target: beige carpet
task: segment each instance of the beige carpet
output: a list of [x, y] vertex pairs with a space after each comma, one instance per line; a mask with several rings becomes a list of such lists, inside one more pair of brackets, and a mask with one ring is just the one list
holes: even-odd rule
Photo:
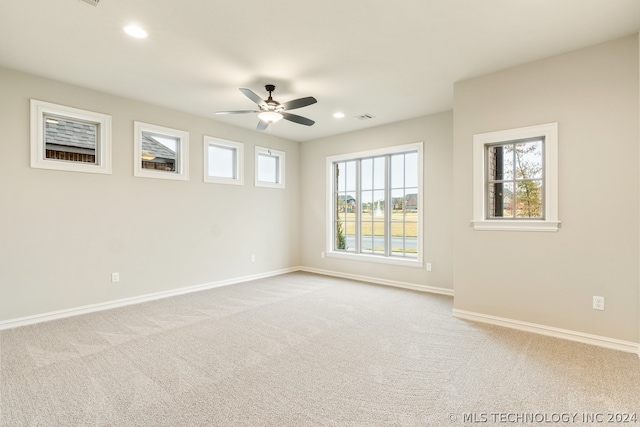
[[1, 377], [0, 400], [2, 426], [400, 426], [511, 425], [617, 425], [580, 421], [593, 414], [640, 413], [640, 359], [635, 355], [452, 318], [452, 298], [302, 273], [295, 273], [163, 300], [0, 332]]

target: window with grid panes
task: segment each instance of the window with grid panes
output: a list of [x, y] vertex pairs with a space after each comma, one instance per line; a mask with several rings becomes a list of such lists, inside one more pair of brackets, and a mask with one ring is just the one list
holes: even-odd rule
[[334, 255], [344, 254], [391, 259], [421, 262], [421, 191], [422, 163], [421, 159], [422, 143], [346, 155], [329, 157], [328, 162], [332, 182], [331, 207], [331, 243], [329, 250]]
[[473, 135], [473, 226], [476, 231], [558, 231], [560, 222], [558, 218], [558, 123], [545, 124]]

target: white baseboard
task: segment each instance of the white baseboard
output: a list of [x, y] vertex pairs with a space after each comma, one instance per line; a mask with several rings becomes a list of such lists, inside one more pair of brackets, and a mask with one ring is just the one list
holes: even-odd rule
[[9, 329], [44, 322], [84, 314], [116, 308], [189, 293], [260, 279], [298, 271], [298, 268], [288, 268], [269, 272], [246, 276], [198, 285], [165, 291], [101, 303], [67, 309], [2, 321], [0, 321], [0, 330]]
[[534, 333], [563, 339], [631, 353], [637, 354], [640, 358], [640, 344], [632, 342], [626, 341], [569, 330], [505, 318], [480, 313], [457, 309], [453, 309], [453, 316], [462, 319], [505, 327]]
[[[280, 270], [229, 279], [198, 285], [165, 291], [112, 301], [39, 314], [30, 316], [0, 321], [0, 330], [9, 329], [84, 314], [137, 304], [164, 298], [266, 278], [297, 271], [301, 271], [395, 287], [450, 296], [454, 296], [454, 290], [450, 289], [389, 280], [378, 278], [300, 266]], [[453, 309], [453, 316], [462, 319], [491, 324], [593, 345], [636, 354], [640, 357], [640, 344], [626, 341], [526, 322], [457, 309]]]
[[421, 285], [411, 283], [388, 280], [374, 277], [364, 276], [340, 272], [300, 266], [297, 270], [307, 272], [336, 277], [361, 281], [395, 287], [419, 291], [424, 292], [440, 294], [450, 296], [454, 296], [454, 290], [452, 289]]

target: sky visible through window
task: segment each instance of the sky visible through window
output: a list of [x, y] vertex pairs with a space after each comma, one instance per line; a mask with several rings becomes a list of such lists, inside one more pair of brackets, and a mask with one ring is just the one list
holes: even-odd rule
[[208, 172], [209, 176], [212, 176], [224, 178], [235, 178], [235, 167], [236, 163], [235, 158], [236, 150], [232, 148], [210, 145], [209, 148], [209, 168]]
[[260, 154], [258, 157], [258, 180], [264, 182], [277, 183], [278, 165], [278, 159], [276, 156], [272, 156], [264, 154]]
[[[373, 203], [384, 200], [385, 176], [385, 161], [384, 157], [376, 157], [361, 160], [362, 190], [381, 190], [379, 191], [366, 191], [361, 194], [362, 199], [360, 203]], [[413, 152], [394, 155], [391, 158], [391, 188], [418, 188], [418, 162], [417, 153]], [[345, 179], [338, 179], [338, 191], [351, 191], [355, 192], [356, 172], [355, 163], [350, 162], [341, 172], [346, 175]], [[393, 196], [401, 197], [404, 195], [393, 192]]]
[[153, 134], [152, 137], [162, 144], [175, 153], [177, 148], [178, 138], [159, 135], [157, 134]]

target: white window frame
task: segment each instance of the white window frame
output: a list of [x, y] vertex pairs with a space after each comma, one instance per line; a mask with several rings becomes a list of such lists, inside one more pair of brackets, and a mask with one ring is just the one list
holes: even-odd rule
[[[425, 264], [423, 260], [424, 254], [423, 240], [424, 228], [424, 206], [423, 189], [424, 185], [423, 174], [423, 142], [414, 143], [358, 152], [326, 157], [326, 171], [327, 195], [326, 204], [327, 208], [326, 219], [326, 246], [325, 257], [360, 261], [420, 268]], [[418, 163], [418, 200], [420, 204], [418, 215], [417, 258], [406, 258], [360, 253], [353, 253], [333, 250], [334, 237], [334, 215], [336, 210], [334, 196], [335, 190], [334, 163], [342, 161], [408, 152], [409, 151], [417, 151]]]
[[[283, 151], [256, 146], [255, 149], [255, 187], [262, 187], [284, 189], [285, 187], [285, 171], [286, 167], [285, 160], [285, 152]], [[278, 159], [278, 170], [276, 174], [276, 182], [259, 181], [259, 155], [265, 155], [275, 157]]]
[[[187, 181], [189, 180], [189, 132], [157, 125], [136, 121], [134, 121], [134, 176], [138, 177], [160, 179]], [[141, 160], [142, 156], [142, 137], [144, 132], [152, 133], [162, 136], [166, 136], [178, 139], [178, 147], [176, 151], [177, 156], [176, 163], [176, 171], [165, 171], [146, 169], [142, 168]]]
[[[237, 142], [205, 135], [203, 147], [204, 147], [204, 182], [211, 183], [223, 184], [244, 185], [244, 144]], [[227, 148], [235, 151], [235, 162], [234, 166], [235, 174], [234, 178], [221, 177], [209, 175], [209, 165], [210, 161], [209, 148], [212, 146]]]
[[[111, 116], [104, 114], [33, 99], [30, 99], [31, 150], [31, 160], [30, 164], [32, 168], [89, 173], [112, 174], [111, 131]], [[97, 125], [98, 130], [95, 153], [97, 163], [86, 163], [46, 158], [45, 123], [45, 115], [59, 116], [60, 118], [91, 123]]]
[[[557, 232], [560, 224], [558, 217], [558, 123], [552, 123], [500, 131], [473, 135], [473, 218], [472, 222], [474, 230], [483, 231], [528, 231]], [[486, 167], [485, 154], [487, 146], [512, 141], [529, 139], [532, 138], [544, 138], [544, 219], [501, 219], [495, 220], [487, 219], [486, 176]]]

